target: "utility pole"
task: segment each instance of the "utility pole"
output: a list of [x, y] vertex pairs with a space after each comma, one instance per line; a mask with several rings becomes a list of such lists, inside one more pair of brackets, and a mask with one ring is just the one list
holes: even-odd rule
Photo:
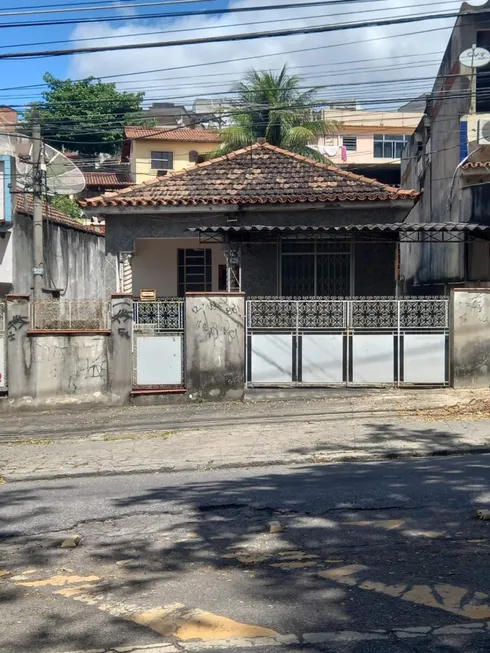
[[41, 131], [38, 111], [33, 111], [32, 118], [33, 122], [32, 127], [32, 137], [33, 145], [32, 149], [33, 191], [33, 266], [32, 270], [33, 278], [33, 296], [34, 300], [42, 300], [44, 280], [44, 249], [43, 226], [42, 204], [43, 200], [43, 171], [44, 167], [43, 152], [43, 144], [41, 140]]

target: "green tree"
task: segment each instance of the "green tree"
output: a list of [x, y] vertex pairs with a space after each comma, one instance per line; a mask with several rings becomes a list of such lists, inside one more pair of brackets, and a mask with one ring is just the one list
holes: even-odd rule
[[43, 99], [39, 102], [32, 104], [24, 115], [26, 132], [31, 126], [33, 109], [38, 109], [42, 128], [43, 139], [57, 149], [64, 147], [87, 156], [94, 156], [101, 152], [112, 154], [120, 152], [124, 124], [144, 124], [142, 105], [144, 93], [133, 93], [119, 92], [114, 83], [104, 83], [92, 76], [79, 81], [60, 80], [47, 73], [43, 78], [48, 88], [43, 93]]
[[223, 141], [211, 156], [222, 155], [252, 144], [262, 137], [269, 143], [278, 147], [322, 161], [326, 161], [325, 157], [311, 146], [322, 136], [338, 131], [338, 127], [335, 123], [313, 118], [312, 109], [317, 99], [317, 88], [301, 91], [302, 80], [299, 76], [288, 74], [286, 64], [279, 73], [250, 70], [242, 81], [233, 88], [238, 97], [238, 105], [230, 110], [230, 124], [219, 131]]
[[49, 199], [49, 203], [56, 208], [70, 217], [75, 220], [81, 220], [83, 217], [83, 210], [77, 205], [76, 201], [67, 196], [63, 195], [57, 195]]

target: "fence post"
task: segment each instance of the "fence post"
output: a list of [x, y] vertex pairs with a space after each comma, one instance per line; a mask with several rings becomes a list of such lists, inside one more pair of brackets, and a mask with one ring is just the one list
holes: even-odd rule
[[185, 332], [186, 382], [188, 393], [191, 399], [203, 398], [209, 400], [239, 400], [243, 398], [245, 389], [245, 300], [244, 293], [187, 293], [185, 305]]
[[128, 402], [132, 387], [132, 341], [133, 307], [132, 295], [124, 293], [114, 293], [111, 298], [111, 355], [109, 380], [110, 390], [114, 400], [123, 403]]
[[30, 324], [30, 295], [10, 294], [7, 298], [7, 312], [6, 323], [7, 367], [8, 393], [9, 399], [17, 400], [27, 396], [32, 397], [32, 353], [31, 348], [32, 344], [27, 334]]
[[451, 291], [450, 306], [450, 358], [452, 366], [451, 380], [453, 387], [490, 387], [490, 288], [456, 288]]

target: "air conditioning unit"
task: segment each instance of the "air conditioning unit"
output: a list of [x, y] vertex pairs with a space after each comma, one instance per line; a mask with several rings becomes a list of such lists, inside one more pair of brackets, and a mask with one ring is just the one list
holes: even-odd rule
[[490, 120], [479, 119], [478, 124], [478, 138], [477, 143], [483, 145], [490, 145]]

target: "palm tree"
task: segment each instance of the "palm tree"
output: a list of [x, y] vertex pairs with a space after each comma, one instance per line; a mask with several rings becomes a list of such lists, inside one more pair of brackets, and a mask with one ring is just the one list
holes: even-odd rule
[[279, 73], [270, 72], [260, 72], [252, 69], [246, 74], [245, 79], [232, 88], [238, 96], [238, 105], [230, 110], [231, 124], [219, 131], [223, 141], [210, 156], [214, 157], [226, 154], [254, 143], [261, 138], [272, 145], [325, 162], [327, 159], [311, 145], [317, 142], [319, 136], [324, 136], [338, 130], [338, 126], [334, 123], [312, 118], [312, 111], [319, 88], [312, 88], [306, 91], [301, 91], [301, 79], [296, 75], [288, 75], [286, 64]]

